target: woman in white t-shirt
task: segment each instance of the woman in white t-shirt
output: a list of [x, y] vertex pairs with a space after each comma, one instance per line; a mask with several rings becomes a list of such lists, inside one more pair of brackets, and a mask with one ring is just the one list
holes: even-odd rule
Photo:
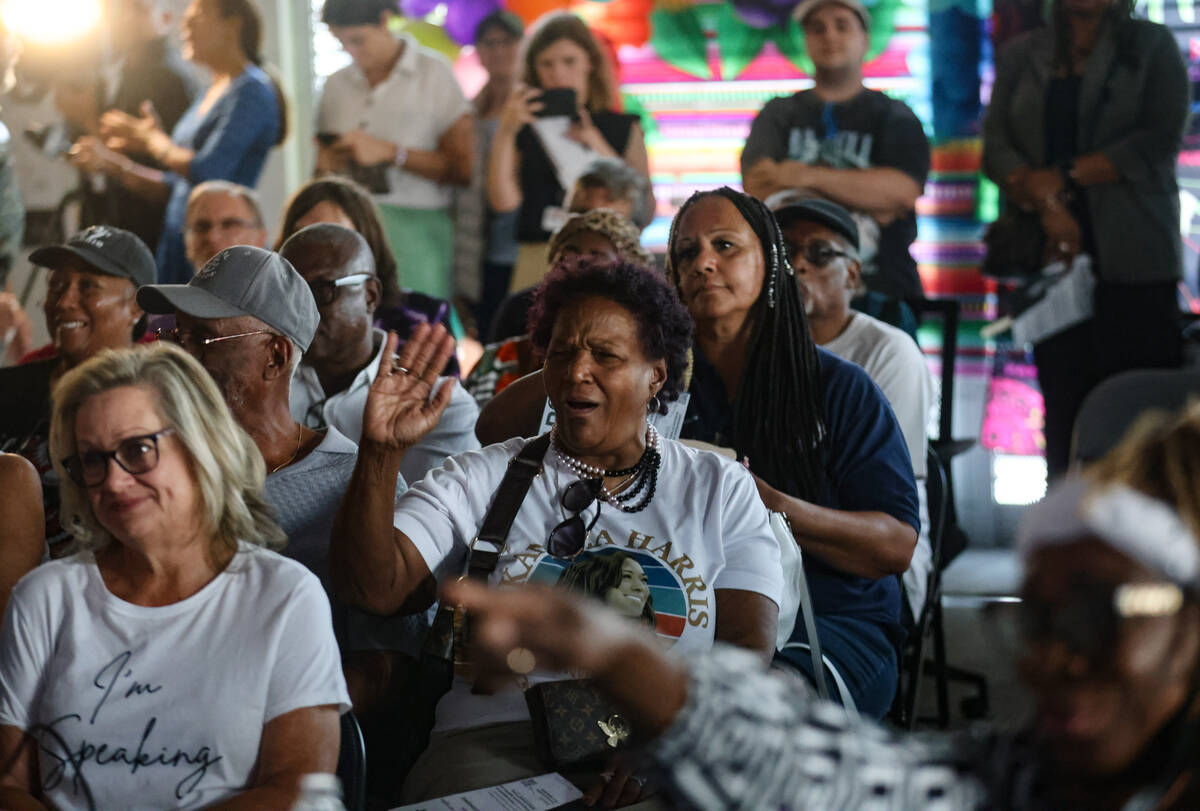
[[303, 773], [334, 771], [338, 755], [339, 713], [349, 708], [326, 596], [315, 577], [300, 565], [265, 549], [285, 541], [260, 493], [266, 469], [254, 443], [235, 423], [216, 385], [195, 360], [168, 344], [102, 353], [63, 376], [55, 390], [50, 442], [62, 489], [64, 523], [71, 527], [82, 551], [37, 568], [15, 586], [0, 636], [0, 807], [78, 809], [290, 808]]
[[[662, 438], [648, 425], [647, 414], [665, 408], [683, 389], [692, 320], [662, 276], [634, 264], [585, 262], [560, 264], [544, 281], [530, 315], [532, 341], [546, 355], [545, 388], [558, 417], [551, 444], [518, 512], [490, 580], [494, 583], [559, 582], [571, 564], [620, 554], [634, 561], [627, 591], [638, 592], [645, 574], [657, 636], [675, 652], [705, 651], [720, 639], [759, 652], [765, 664], [773, 649], [782, 581], [778, 548], [750, 473], [727, 459]], [[510, 463], [527, 441], [514, 440], [455, 456], [410, 489], [394, 507], [394, 532], [384, 535], [342, 534], [343, 543], [331, 550], [331, 564], [350, 596], [365, 609], [385, 614], [428, 600], [434, 583], [461, 575], [467, 551]], [[460, 676], [439, 703], [432, 743], [407, 778], [405, 800], [428, 798], [531, 776], [549, 770], [536, 759], [528, 711], [519, 691], [488, 692]], [[450, 346], [431, 351], [426, 327], [407, 343], [395, 368], [387, 351], [365, 408], [360, 470], [375, 472], [352, 480], [350, 488], [371, 487], [377, 507], [392, 516], [392, 496], [385, 496], [373, 475], [392, 476], [404, 451], [436, 417], [448, 394], [443, 390], [429, 399], [439, 362]], [[586, 774], [572, 775], [603, 805], [636, 800], [641, 786], [619, 767], [606, 784]], [[565, 675], [533, 671], [529, 682], [563, 679]]]

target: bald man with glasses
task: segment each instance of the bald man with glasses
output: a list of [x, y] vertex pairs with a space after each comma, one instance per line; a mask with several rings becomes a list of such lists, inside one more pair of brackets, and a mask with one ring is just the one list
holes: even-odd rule
[[[319, 223], [296, 232], [280, 249], [280, 254], [290, 262], [307, 282], [317, 304], [321, 318], [314, 339], [292, 381], [290, 402], [293, 418], [312, 429], [331, 424], [357, 444], [361, 436], [363, 411], [371, 381], [375, 379], [387, 334], [373, 326], [373, 315], [381, 299], [381, 285], [368, 244], [356, 231], [335, 224]], [[420, 480], [430, 470], [441, 465], [449, 456], [480, 447], [473, 430], [479, 412], [473, 399], [459, 383], [455, 382], [451, 402], [435, 427], [419, 443], [407, 451], [399, 471], [409, 484]]]

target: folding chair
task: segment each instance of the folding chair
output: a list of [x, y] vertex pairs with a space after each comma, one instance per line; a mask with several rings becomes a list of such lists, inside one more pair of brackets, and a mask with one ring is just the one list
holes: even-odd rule
[[1072, 436], [1071, 457], [1073, 465], [1085, 464], [1101, 457], [1115, 446], [1139, 417], [1148, 410], [1158, 409], [1176, 411], [1182, 409], [1191, 397], [1200, 396], [1200, 370], [1189, 368], [1176, 370], [1150, 369], [1123, 372], [1101, 382], [1085, 398], [1077, 415]]
[[343, 793], [343, 803], [348, 811], [365, 811], [366, 761], [365, 744], [360, 725], [352, 711], [347, 711], [340, 716], [340, 748], [336, 774], [341, 781]]

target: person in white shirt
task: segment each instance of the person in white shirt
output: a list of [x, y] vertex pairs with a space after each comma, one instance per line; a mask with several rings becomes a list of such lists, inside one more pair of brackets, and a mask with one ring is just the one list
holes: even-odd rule
[[[383, 291], [367, 241], [351, 228], [329, 223], [318, 223], [297, 231], [280, 247], [280, 255], [291, 263], [313, 291], [320, 317], [319, 325], [302, 363], [291, 380], [290, 409], [295, 420], [314, 429], [330, 425], [357, 444], [362, 434], [363, 411], [371, 381], [376, 377], [387, 333], [371, 325]], [[415, 483], [450, 456], [480, 447], [473, 430], [479, 412], [474, 400], [456, 380], [449, 405], [434, 428], [406, 453], [400, 471], [405, 481]]]
[[918, 491], [921, 528], [910, 566], [902, 578], [912, 618], [919, 618], [925, 599], [927, 580], [932, 564], [925, 486], [928, 414], [934, 394], [933, 380], [921, 350], [908, 334], [899, 329], [851, 308], [850, 302], [860, 288], [859, 229], [851, 213], [839, 205], [821, 198], [790, 196], [780, 197], [773, 213], [779, 223], [796, 277], [803, 291], [806, 314], [814, 341], [825, 349], [863, 368], [883, 393], [895, 415], [909, 451]]
[[321, 18], [354, 62], [326, 79], [318, 106], [317, 125], [318, 145], [316, 171], [348, 174], [369, 188], [380, 205], [381, 219], [407, 286], [440, 298], [450, 297], [453, 225], [449, 212], [453, 187], [470, 185], [475, 149], [471, 108], [444, 57], [418, 44], [410, 35], [393, 36], [388, 25], [397, 14], [394, 0], [325, 0]]
[[350, 709], [326, 597], [311, 572], [265, 548], [282, 546], [284, 537], [262, 495], [265, 466], [256, 446], [234, 421], [216, 385], [197, 362], [175, 347], [161, 344], [103, 353], [64, 375], [56, 387], [50, 446], [62, 484], [63, 513], [82, 551], [35, 569], [18, 583], [6, 611], [0, 647], [0, 807], [75, 809], [291, 808], [304, 773], [333, 771], [338, 759], [339, 713]]
[[[542, 287], [532, 317], [534, 343], [547, 353], [543, 380], [558, 417], [549, 450], [521, 506], [490, 580], [495, 583], [556, 582], [573, 562], [622, 552], [634, 558], [649, 580], [657, 633], [666, 648], [706, 650], [719, 638], [755, 651], [766, 661], [773, 651], [782, 581], [778, 546], [750, 473], [722, 457], [661, 438], [648, 426], [647, 413], [661, 411], [681, 392], [692, 323], [678, 298], [662, 276], [634, 264], [577, 263], [553, 270]], [[505, 471], [527, 441], [516, 439], [453, 457], [406, 493], [395, 506], [394, 533], [337, 532], [341, 542], [331, 552], [335, 578], [360, 607], [378, 613], [418, 607], [435, 582], [456, 578]], [[468, 679], [458, 678], [438, 705], [433, 741], [406, 780], [406, 802], [545, 772], [535, 756], [530, 718], [519, 693], [477, 694]], [[351, 481], [350, 499], [359, 488], [375, 492], [374, 510], [393, 516], [385, 486], [403, 454], [448, 403], [448, 384], [429, 399], [448, 348], [424, 339], [425, 329], [393, 360], [390, 337], [366, 404], [361, 454], [371, 459], [362, 469], [373, 476]], [[596, 773], [575, 775], [596, 800], [636, 799], [641, 789], [622, 767], [608, 784], [598, 782]], [[565, 493], [584, 487], [594, 495], [577, 510]], [[530, 681], [561, 680], [563, 674], [533, 673]]]

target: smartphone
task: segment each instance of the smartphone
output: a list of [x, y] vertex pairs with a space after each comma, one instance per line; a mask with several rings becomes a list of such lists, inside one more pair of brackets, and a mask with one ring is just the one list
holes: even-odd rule
[[543, 108], [534, 114], [538, 117], [566, 116], [574, 118], [577, 114], [576, 94], [573, 88], [557, 88], [545, 91], [535, 99], [543, 104]]
[[335, 133], [323, 132], [325, 133], [317, 133], [315, 137], [317, 141], [321, 146], [328, 147], [333, 145], [342, 135]]

